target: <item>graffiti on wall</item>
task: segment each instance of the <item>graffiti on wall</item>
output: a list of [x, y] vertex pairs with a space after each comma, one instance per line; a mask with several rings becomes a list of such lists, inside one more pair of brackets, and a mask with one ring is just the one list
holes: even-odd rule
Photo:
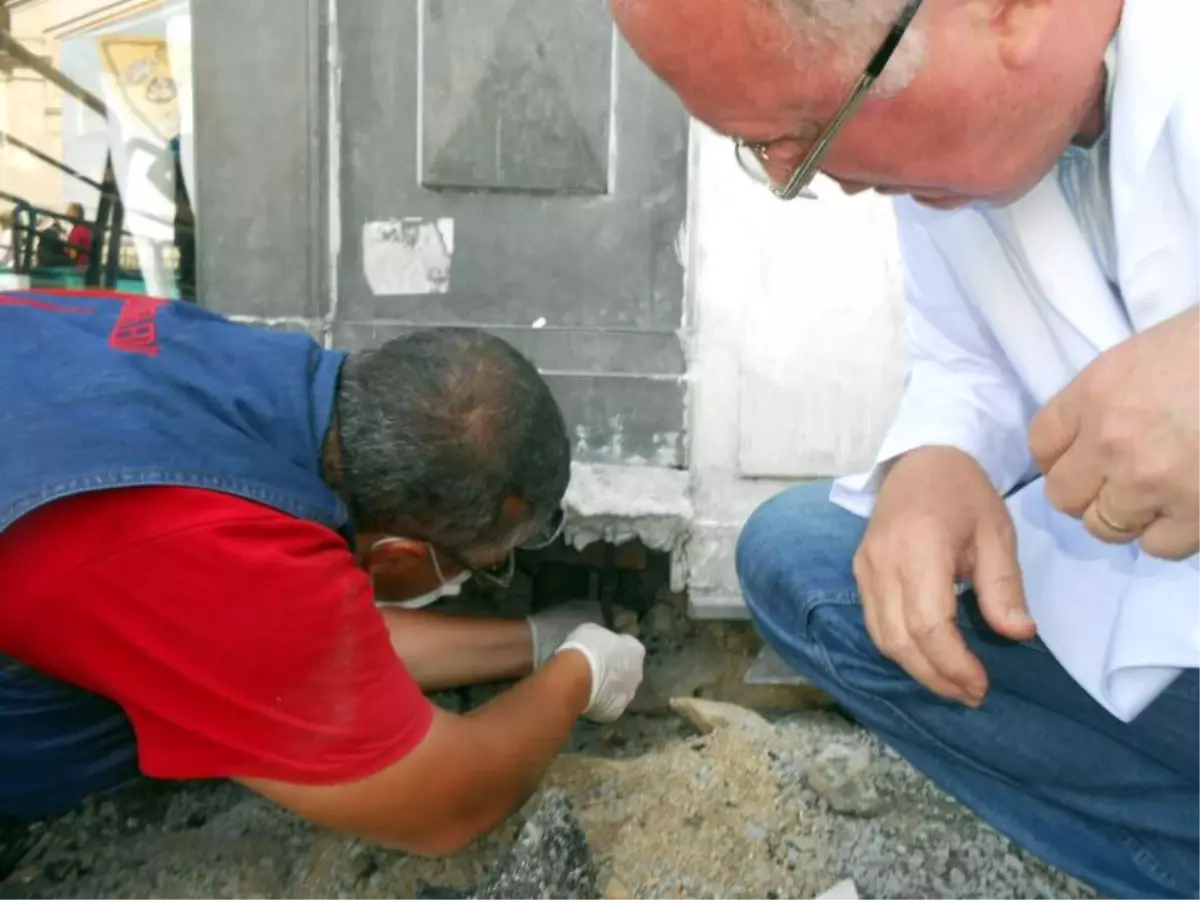
[[99, 37], [98, 42], [101, 58], [115, 94], [126, 111], [135, 116], [160, 140], [169, 141], [177, 137], [180, 131], [179, 91], [172, 72], [170, 55], [166, 39], [123, 35]]

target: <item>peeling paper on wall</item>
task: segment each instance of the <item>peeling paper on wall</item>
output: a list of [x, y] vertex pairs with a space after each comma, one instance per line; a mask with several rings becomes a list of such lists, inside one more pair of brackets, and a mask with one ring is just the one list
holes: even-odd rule
[[443, 294], [448, 291], [454, 246], [454, 220], [450, 218], [427, 219], [408, 217], [364, 223], [362, 232], [363, 272], [372, 293], [376, 295], [406, 295]]

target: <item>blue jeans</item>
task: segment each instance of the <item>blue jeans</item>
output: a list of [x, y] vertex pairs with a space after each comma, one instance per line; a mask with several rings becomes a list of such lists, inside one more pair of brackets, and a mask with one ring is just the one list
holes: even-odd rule
[[77, 687], [43, 675], [0, 654], [0, 824], [22, 823], [70, 811], [89, 795], [109, 791], [139, 779], [136, 739], [130, 722], [118, 704]]
[[978, 711], [937, 697], [880, 654], [866, 631], [851, 564], [867, 523], [829, 502], [829, 481], [795, 487], [766, 502], [748, 521], [738, 542], [737, 567], [746, 602], [761, 636], [790, 666], [814, 682], [933, 781], [1024, 848], [1112, 897], [1196, 897], [1200, 888], [1200, 800], [1197, 671], [1187, 670], [1135, 721], [1126, 725], [1110, 715], [1074, 682], [1039, 641], [1014, 643], [989, 632], [969, 595], [962, 604], [959, 621], [967, 643], [989, 672], [990, 691]]

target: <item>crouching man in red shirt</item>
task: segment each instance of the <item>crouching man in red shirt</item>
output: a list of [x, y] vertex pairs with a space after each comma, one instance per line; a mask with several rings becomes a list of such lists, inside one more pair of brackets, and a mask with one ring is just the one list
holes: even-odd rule
[[[325, 350], [306, 336], [269, 332], [234, 323], [192, 304], [100, 293], [0, 292], [0, 684], [0, 823], [43, 817], [141, 776], [164, 779], [230, 778], [317, 823], [421, 854], [452, 852], [498, 824], [531, 794], [580, 715], [606, 721], [621, 715], [641, 680], [644, 649], [637, 641], [562, 611], [529, 620], [475, 620], [414, 609], [378, 609], [374, 587], [419, 607], [480, 572], [502, 580], [516, 546], [544, 543], [556, 534], [569, 473], [569, 445], [560, 411], [538, 371], [505, 342], [477, 331], [444, 328], [413, 333], [364, 354]], [[435, 708], [424, 691], [503, 678], [521, 678], [514, 688], [464, 716]]]

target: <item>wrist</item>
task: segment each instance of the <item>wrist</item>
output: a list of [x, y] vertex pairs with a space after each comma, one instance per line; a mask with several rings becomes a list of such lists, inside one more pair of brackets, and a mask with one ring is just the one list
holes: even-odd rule
[[561, 680], [576, 717], [583, 715], [593, 702], [595, 689], [594, 680], [594, 662], [585, 648], [575, 644], [561, 647], [549, 658], [541, 670], [553, 674], [555, 678]]

